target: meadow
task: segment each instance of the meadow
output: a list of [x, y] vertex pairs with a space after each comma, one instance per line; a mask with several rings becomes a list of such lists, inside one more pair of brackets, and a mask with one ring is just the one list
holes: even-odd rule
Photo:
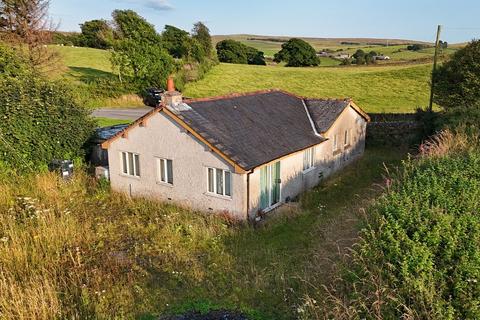
[[225, 64], [221, 64], [213, 69], [204, 79], [186, 86], [184, 95], [188, 97], [201, 97], [222, 95], [235, 92], [244, 92], [275, 88], [283, 89], [302, 96], [322, 98], [341, 98], [350, 97], [368, 112], [414, 112], [417, 107], [425, 107], [428, 103], [431, 66], [427, 64], [394, 66], [352, 67], [312, 68], [293, 68], [271, 67]]
[[299, 204], [286, 207], [265, 223], [255, 226], [238, 223], [218, 216], [206, 215], [179, 207], [140, 199], [131, 199], [110, 191], [108, 185], [87, 176], [81, 167], [77, 167], [75, 177], [69, 181], [63, 181], [53, 173], [40, 173], [24, 176], [5, 173], [0, 180], [0, 293], [0, 317], [9, 319], [98, 318], [124, 318], [157, 319], [160, 314], [179, 313], [192, 309], [203, 310], [223, 308], [240, 310], [252, 319], [291, 319], [299, 316], [298, 306], [304, 304], [304, 297], [313, 293], [311, 285], [318, 287], [331, 281], [335, 262], [338, 258], [337, 245], [350, 246], [359, 228], [359, 211], [383, 190], [375, 185], [382, 182], [384, 163], [388, 166], [398, 165], [405, 153], [400, 150], [378, 149], [368, 149], [362, 159], [305, 195]]
[[[282, 66], [272, 66], [262, 67], [254, 66], [221, 64], [213, 68], [202, 80], [187, 84], [183, 94], [188, 97], [203, 97], [221, 95], [236, 92], [254, 91], [263, 89], [280, 88], [303, 96], [323, 98], [352, 98], [368, 112], [412, 112], [418, 107], [425, 107], [428, 103], [431, 66], [422, 59], [431, 57], [432, 49], [426, 49], [420, 52], [412, 52], [401, 49], [406, 45], [402, 44], [397, 46], [383, 47], [381, 52], [394, 56], [409, 63], [366, 66], [338, 66], [339, 61], [329, 58], [321, 58], [322, 62], [321, 67], [313, 68], [286, 68]], [[56, 46], [52, 49], [59, 51], [61, 58], [61, 67], [53, 73], [52, 77], [65, 80], [72, 83], [78, 96], [85, 101], [85, 105], [91, 108], [108, 107], [133, 107], [142, 106], [141, 99], [127, 88], [117, 87], [113, 88], [109, 81], [117, 77], [111, 68], [108, 51], [86, 48]], [[411, 63], [416, 59], [421, 63]], [[275, 42], [275, 47], [280, 44]]]

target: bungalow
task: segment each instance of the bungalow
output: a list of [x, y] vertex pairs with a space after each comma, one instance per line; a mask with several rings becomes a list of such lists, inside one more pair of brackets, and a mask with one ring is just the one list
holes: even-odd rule
[[170, 80], [168, 91], [164, 94], [161, 105], [103, 143], [102, 147], [108, 151], [111, 186], [114, 190], [136, 196], [169, 201], [204, 211], [226, 212], [240, 219], [254, 219], [259, 215], [294, 199], [302, 192], [317, 185], [320, 181], [359, 157], [364, 151], [366, 127], [370, 117], [351, 100], [307, 99], [279, 90], [271, 90], [211, 98], [184, 100]]

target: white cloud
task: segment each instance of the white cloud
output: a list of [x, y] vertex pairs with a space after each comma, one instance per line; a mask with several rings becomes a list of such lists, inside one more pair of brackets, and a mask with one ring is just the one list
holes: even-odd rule
[[136, 4], [155, 10], [160, 11], [164, 11], [173, 9], [173, 7], [169, 2], [168, 0], [114, 0], [117, 2], [129, 3]]
[[144, 0], [140, 2], [143, 2], [146, 7], [151, 8], [157, 10], [169, 10], [173, 9], [173, 6], [167, 1], [169, 0]]

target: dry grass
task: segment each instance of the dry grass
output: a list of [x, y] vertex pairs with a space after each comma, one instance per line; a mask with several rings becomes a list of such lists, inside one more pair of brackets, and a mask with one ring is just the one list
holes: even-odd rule
[[104, 107], [109, 108], [123, 108], [127, 107], [130, 108], [141, 107], [145, 107], [143, 100], [141, 97], [135, 94], [126, 94], [116, 98], [109, 98], [105, 100], [105, 104]]
[[[223, 307], [257, 311], [255, 319], [290, 319], [297, 316], [296, 309], [305, 292], [311, 292], [311, 288], [306, 288], [300, 276], [314, 264], [323, 265], [326, 269], [337, 254], [335, 244], [348, 245], [357, 229], [356, 221], [351, 221], [351, 193], [374, 197], [370, 190], [372, 182], [381, 179], [382, 161], [396, 162], [403, 154], [386, 150], [369, 150], [362, 160], [305, 198], [301, 206], [285, 207], [264, 225], [255, 228], [213, 215], [207, 216], [173, 206], [140, 199], [132, 200], [122, 195], [113, 193], [78, 170], [72, 181], [62, 181], [53, 174], [41, 173], [26, 177], [0, 176], [0, 319], [31, 319], [138, 318], [143, 316], [153, 318], [193, 302], [214, 302]], [[320, 287], [328, 277], [318, 277], [315, 286]], [[321, 258], [320, 250], [326, 254]]]

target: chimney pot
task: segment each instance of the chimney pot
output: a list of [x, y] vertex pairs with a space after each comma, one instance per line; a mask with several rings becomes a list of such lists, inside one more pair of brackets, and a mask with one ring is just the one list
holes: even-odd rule
[[167, 81], [167, 91], [170, 92], [171, 92], [175, 91], [175, 87], [173, 77], [170, 76]]

